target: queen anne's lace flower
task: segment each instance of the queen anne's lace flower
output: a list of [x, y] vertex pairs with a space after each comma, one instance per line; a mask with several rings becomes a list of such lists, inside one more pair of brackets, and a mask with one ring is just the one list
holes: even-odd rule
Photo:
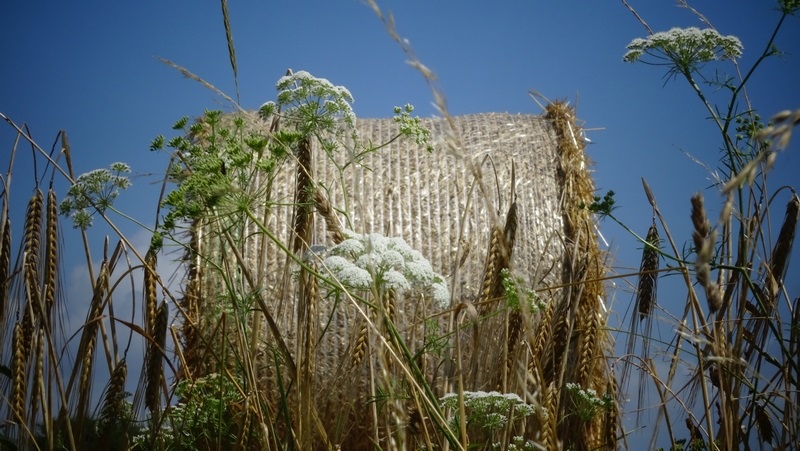
[[421, 253], [411, 248], [402, 238], [388, 237], [375, 233], [367, 234], [360, 234], [350, 231], [345, 231], [346, 240], [329, 250], [329, 255], [324, 261], [324, 266], [333, 278], [346, 288], [367, 289], [376, 284], [399, 294], [412, 290], [417, 290], [429, 296], [437, 307], [444, 308], [449, 304], [450, 296], [448, 288], [443, 276], [433, 271], [431, 264]]
[[633, 62], [641, 60], [644, 55], [650, 56], [652, 60], [642, 61], [649, 64], [657, 64], [674, 66], [672, 70], [683, 73], [694, 72], [701, 64], [714, 60], [734, 59], [741, 56], [743, 48], [741, 41], [736, 36], [722, 36], [716, 30], [708, 28], [702, 30], [695, 27], [688, 28], [673, 28], [668, 31], [655, 33], [644, 39], [638, 38], [631, 41], [627, 46], [628, 50], [622, 59], [627, 62]]

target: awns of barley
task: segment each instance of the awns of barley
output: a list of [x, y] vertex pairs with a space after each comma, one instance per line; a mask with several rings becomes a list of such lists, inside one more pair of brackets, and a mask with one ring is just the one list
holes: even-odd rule
[[162, 358], [165, 347], [168, 322], [168, 310], [166, 302], [162, 301], [157, 311], [151, 334], [151, 341], [149, 340], [147, 345], [146, 356], [145, 406], [149, 409], [154, 418], [157, 418], [160, 407], [160, 394], [163, 378]]
[[636, 293], [636, 303], [640, 319], [647, 317], [656, 303], [657, 283], [657, 273], [659, 266], [659, 235], [656, 225], [652, 224], [648, 231], [645, 241], [640, 268], [638, 285]]

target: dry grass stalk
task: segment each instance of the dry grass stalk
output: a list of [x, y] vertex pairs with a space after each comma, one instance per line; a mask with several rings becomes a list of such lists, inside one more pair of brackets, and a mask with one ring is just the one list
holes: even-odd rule
[[314, 190], [313, 186], [312, 155], [311, 144], [307, 137], [299, 141], [297, 152], [297, 163], [295, 193], [295, 206], [294, 237], [292, 249], [295, 253], [308, 248], [311, 242], [311, 236], [313, 228], [313, 219], [312, 214], [313, 196]]
[[635, 306], [636, 305], [640, 320], [649, 316], [653, 307], [656, 303], [659, 261], [659, 237], [658, 230], [654, 222], [649, 229], [645, 239], [644, 247], [640, 266], [638, 286], [637, 285]]

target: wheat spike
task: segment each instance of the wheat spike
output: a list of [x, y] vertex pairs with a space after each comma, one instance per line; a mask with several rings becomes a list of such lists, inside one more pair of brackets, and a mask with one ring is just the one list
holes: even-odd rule
[[693, 240], [696, 251], [696, 260], [695, 265], [697, 281], [705, 290], [710, 312], [713, 313], [721, 308], [723, 301], [720, 288], [718, 284], [711, 280], [710, 265], [715, 239], [715, 233], [711, 232], [710, 225], [705, 212], [703, 204], [703, 197], [698, 193], [691, 198], [692, 209], [691, 218], [694, 227], [693, 236]]
[[166, 302], [162, 301], [158, 309], [154, 320], [153, 327], [150, 331], [152, 341], [148, 341], [145, 361], [146, 369], [145, 398], [145, 405], [150, 411], [154, 418], [158, 418], [160, 406], [160, 391], [163, 379], [162, 362], [163, 351], [165, 347], [168, 322], [168, 310]]
[[11, 226], [10, 219], [7, 215], [3, 226], [2, 241], [0, 244], [0, 324], [5, 324], [5, 313], [8, 301], [8, 296], [10, 287], [9, 280], [11, 249]]
[[604, 441], [605, 449], [613, 450], [617, 448], [617, 431], [619, 427], [620, 412], [618, 403], [616, 402], [618, 398], [618, 393], [616, 377], [611, 373], [607, 383], [607, 393], [615, 403], [606, 411], [606, 415], [604, 427]]
[[311, 144], [307, 138], [300, 140], [297, 153], [297, 166], [295, 191], [295, 211], [293, 251], [298, 252], [306, 249], [311, 242], [312, 224], [313, 181]]
[[772, 251], [769, 267], [769, 285], [768, 290], [770, 294], [770, 299], [774, 299], [783, 285], [787, 261], [792, 249], [798, 218], [798, 214], [800, 214], [800, 197], [795, 193], [787, 205], [784, 221], [781, 227], [778, 238]]
[[125, 360], [121, 360], [117, 365], [111, 375], [106, 391], [98, 421], [98, 434], [101, 440], [110, 440], [109, 437], [125, 418], [125, 408], [124, 403], [125, 395], [125, 385], [127, 374], [127, 365]]
[[500, 272], [502, 265], [503, 243], [503, 231], [498, 227], [493, 227], [490, 233], [490, 242], [483, 274], [483, 280], [478, 301], [479, 308], [478, 309], [480, 315], [483, 316], [490, 311], [490, 302], [494, 301], [496, 297], [496, 290], [500, 277]]
[[558, 410], [557, 399], [559, 395], [555, 383], [551, 381], [546, 388], [543, 386], [544, 395], [543, 397], [544, 401], [542, 408], [543, 412], [546, 416], [543, 421], [542, 436], [542, 441], [546, 449], [551, 450], [559, 449], [557, 433], [557, 425], [558, 421], [557, 414]]
[[659, 254], [657, 250], [659, 247], [659, 238], [658, 231], [655, 224], [652, 224], [648, 231], [641, 261], [638, 287], [636, 293], [636, 306], [637, 304], [640, 319], [647, 317], [656, 303], [657, 281], [657, 272], [659, 265]]
[[23, 342], [24, 338], [23, 331], [23, 327], [19, 322], [14, 326], [13, 337], [13, 344], [12, 373], [13, 378], [12, 395], [12, 408], [16, 421], [21, 424], [25, 424], [25, 406], [27, 405], [25, 401], [27, 390], [26, 351]]
[[157, 258], [155, 249], [149, 249], [145, 256], [144, 277], [144, 295], [145, 307], [146, 327], [148, 331], [152, 330], [156, 318], [157, 298], [157, 276], [156, 272]]
[[344, 241], [345, 237], [338, 219], [331, 205], [320, 189], [314, 189], [314, 199], [317, 210], [324, 219], [328, 233], [329, 233], [334, 244], [338, 244]]
[[24, 283], [27, 303], [23, 317], [23, 344], [26, 354], [30, 351], [34, 330], [34, 326], [41, 311], [41, 294], [39, 280], [39, 258], [41, 229], [42, 225], [43, 193], [37, 188], [35, 193], [29, 201], [26, 214], [24, 236]]
[[368, 325], [365, 319], [361, 319], [361, 326], [358, 331], [351, 355], [351, 364], [354, 368], [361, 363], [366, 352], [368, 335]]
[[[36, 352], [34, 356], [34, 372], [32, 392], [30, 404], [30, 417], [35, 418], [37, 414], [39, 403], [41, 401], [47, 401], [46, 399], [42, 400], [42, 397], [44, 393], [44, 386], [45, 382], [44, 377], [44, 347], [45, 335], [43, 329], [39, 329], [35, 342]], [[46, 409], [44, 413], [48, 413]]]
[[83, 330], [79, 347], [78, 356], [80, 364], [75, 367], [79, 369], [78, 390], [76, 408], [78, 416], [78, 425], [77, 430], [79, 434], [83, 431], [81, 424], [88, 413], [91, 392], [92, 374], [99, 321], [102, 312], [103, 302], [109, 286], [108, 275], [108, 262], [103, 260], [95, 284], [90, 307]]
[[58, 259], [58, 206], [55, 191], [51, 188], [48, 192], [47, 206], [46, 229], [44, 280], [44, 304], [47, 320], [47, 324], [50, 324], [50, 315], [55, 302], [56, 282]]

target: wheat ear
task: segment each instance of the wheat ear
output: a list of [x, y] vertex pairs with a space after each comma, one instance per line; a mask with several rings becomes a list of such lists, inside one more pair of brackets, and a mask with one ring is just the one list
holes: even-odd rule
[[0, 243], [0, 324], [5, 324], [5, 313], [8, 302], [8, 297], [10, 285], [9, 281], [11, 249], [11, 226], [10, 219], [7, 215], [3, 226], [2, 243]]
[[163, 301], [157, 310], [150, 334], [151, 339], [148, 343], [147, 347], [145, 363], [146, 367], [145, 396], [145, 406], [150, 410], [151, 414], [156, 421], [159, 417], [160, 399], [160, 391], [163, 379], [162, 362], [163, 351], [166, 343], [166, 335], [168, 324], [168, 311], [166, 302]]
[[98, 434], [102, 439], [115, 432], [114, 431], [126, 417], [124, 401], [125, 397], [125, 384], [127, 376], [127, 365], [125, 360], [121, 360], [117, 365], [111, 375], [107, 388], [101, 409], [98, 421]]
[[55, 302], [56, 282], [58, 259], [58, 206], [55, 191], [51, 188], [48, 192], [46, 223], [45, 258], [44, 293], [44, 305], [46, 312], [47, 324], [50, 324], [50, 315]]
[[313, 191], [312, 181], [313, 177], [312, 166], [312, 151], [310, 141], [306, 138], [300, 140], [297, 153], [297, 166], [295, 192], [295, 211], [293, 251], [298, 252], [307, 248], [311, 240], [312, 226], [312, 213]]
[[320, 189], [314, 189], [314, 199], [317, 211], [318, 211], [325, 221], [327, 230], [334, 244], [338, 244], [345, 240], [345, 237], [338, 219], [336, 216], [335, 212], [328, 200], [321, 191]]
[[636, 302], [640, 319], [647, 317], [656, 303], [657, 283], [657, 272], [659, 265], [659, 236], [657, 227], [654, 222], [649, 229], [645, 241], [640, 267], [638, 286], [636, 293]]
[[775, 298], [782, 287], [787, 263], [793, 245], [800, 208], [800, 198], [797, 194], [793, 194], [792, 198], [787, 205], [785, 215], [784, 221], [781, 227], [778, 238], [772, 251], [771, 258], [769, 264], [769, 283], [768, 290], [771, 300]]
[[12, 408], [16, 421], [21, 424], [25, 424], [25, 410], [26, 402], [25, 402], [27, 391], [26, 351], [23, 343], [24, 337], [22, 324], [18, 323], [14, 326], [13, 337], [13, 344], [12, 373], [13, 380], [12, 395]]

